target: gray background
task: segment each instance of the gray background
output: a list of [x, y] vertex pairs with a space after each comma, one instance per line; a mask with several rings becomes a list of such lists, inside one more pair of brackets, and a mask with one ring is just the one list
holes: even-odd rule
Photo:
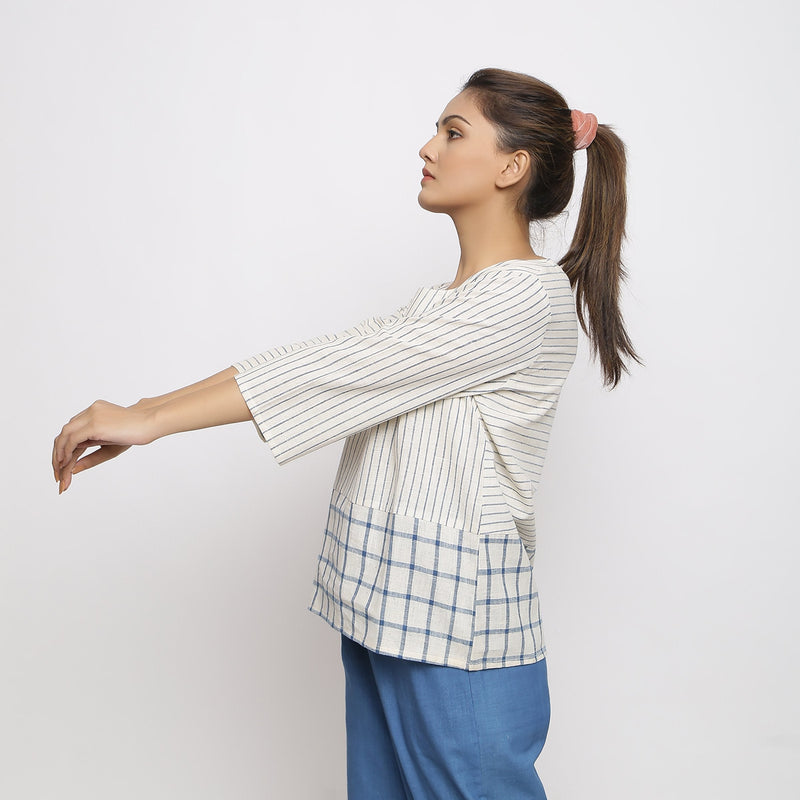
[[[631, 334], [648, 365], [609, 394], [584, 344], [563, 395], [539, 498], [539, 574], [554, 716], [540, 770], [552, 800], [796, 798], [800, 774], [797, 531], [793, 485], [797, 477], [797, 363], [793, 308], [799, 285], [793, 235], [797, 209], [797, 10], [789, 2], [561, 3], [305, 3], [6, 1], [0, 5], [0, 232], [4, 445], [0, 556], [0, 796], [17, 800], [78, 799], [344, 798], [343, 687], [336, 634], [306, 611], [338, 445], [278, 469], [250, 424], [167, 438], [84, 475], [59, 499], [48, 465], [51, 441], [67, 418], [99, 397], [124, 404], [192, 382], [269, 346], [337, 330], [404, 304], [417, 288], [453, 278], [458, 248], [450, 220], [421, 211], [416, 200], [422, 163], [417, 154], [445, 105], [473, 69], [489, 65], [529, 72], [555, 85], [572, 105], [615, 125], [630, 150], [630, 216], [625, 258], [631, 277], [623, 299]], [[574, 210], [540, 231], [536, 250], [557, 258], [566, 250], [576, 220]]]

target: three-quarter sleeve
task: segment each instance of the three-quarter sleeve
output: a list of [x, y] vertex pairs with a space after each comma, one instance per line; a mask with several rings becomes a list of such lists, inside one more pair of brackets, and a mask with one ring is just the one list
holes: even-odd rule
[[411, 303], [391, 316], [371, 319], [340, 333], [270, 350], [235, 364], [240, 373], [235, 378], [262, 437], [280, 464], [412, 410], [516, 372], [534, 361], [550, 316], [549, 296], [534, 270], [522, 268], [506, 268], [502, 270], [484, 270], [456, 290], [421, 290]]

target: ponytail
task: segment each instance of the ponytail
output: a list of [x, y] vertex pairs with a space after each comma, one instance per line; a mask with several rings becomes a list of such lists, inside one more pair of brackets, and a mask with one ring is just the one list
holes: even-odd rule
[[613, 389], [618, 384], [623, 372], [629, 371], [625, 362], [627, 358], [641, 363], [625, 328], [619, 304], [620, 286], [626, 274], [621, 258], [621, 248], [624, 237], [627, 206], [626, 183], [626, 156], [624, 144], [609, 125], [599, 124], [593, 142], [586, 148], [587, 168], [577, 225], [569, 250], [559, 262], [567, 275], [575, 293], [578, 319], [591, 344], [593, 356], [599, 356], [605, 385]]
[[[626, 359], [641, 362], [625, 329], [619, 305], [619, 290], [625, 274], [620, 256], [626, 217], [626, 165], [625, 146], [609, 125], [597, 125], [594, 139], [581, 128], [581, 140], [576, 142], [575, 117], [562, 95], [550, 85], [529, 75], [491, 68], [474, 72], [462, 88], [473, 93], [482, 112], [498, 129], [498, 146], [506, 153], [522, 148], [531, 155], [533, 169], [530, 182], [519, 197], [518, 212], [527, 222], [549, 219], [561, 213], [569, 203], [574, 187], [574, 156], [576, 148], [587, 145], [587, 171], [576, 230], [569, 250], [559, 262], [567, 275], [576, 297], [576, 307], [581, 327], [590, 339], [593, 356], [599, 356], [604, 384], [614, 388], [627, 368]], [[577, 120], [585, 122], [586, 115], [577, 111]], [[590, 129], [597, 123], [592, 114]]]

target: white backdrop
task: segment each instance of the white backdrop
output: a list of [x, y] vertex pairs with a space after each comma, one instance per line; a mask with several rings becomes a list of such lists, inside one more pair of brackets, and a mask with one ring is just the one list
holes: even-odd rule
[[[625, 312], [633, 340], [647, 363], [609, 394], [584, 346], [563, 395], [539, 498], [539, 571], [554, 717], [540, 767], [551, 800], [795, 799], [800, 778], [797, 503], [790, 501], [798, 473], [796, 333], [791, 322], [799, 286], [793, 228], [797, 207], [797, 8], [788, 2], [572, 3], [297, 2], [280, 7], [258, 2], [3, 0], [0, 10], [0, 246], [5, 435], [0, 556], [0, 796], [10, 800], [344, 798], [343, 686], [336, 635], [306, 609], [339, 446], [278, 468], [250, 424], [168, 438], [79, 477], [60, 498], [48, 465], [51, 441], [67, 418], [98, 397], [126, 404], [195, 381], [263, 348], [340, 329], [403, 304], [418, 287], [451, 279], [459, 255], [451, 222], [417, 207], [421, 147], [446, 103], [474, 68], [493, 65], [532, 73], [558, 87], [570, 104], [614, 125], [629, 147], [630, 205]], [[560, 258], [573, 231], [575, 212], [545, 227], [537, 251]]]

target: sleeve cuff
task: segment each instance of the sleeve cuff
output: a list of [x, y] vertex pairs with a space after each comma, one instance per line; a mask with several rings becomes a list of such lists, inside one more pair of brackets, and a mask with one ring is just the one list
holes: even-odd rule
[[[249, 392], [242, 388], [242, 379], [249, 368], [246, 363], [238, 362], [233, 365], [239, 372], [234, 377], [253, 418], [253, 424], [260, 438], [268, 447], [272, 456], [279, 465], [284, 464], [287, 459], [279, 457], [275, 442], [268, 429], [262, 427], [264, 418], [261, 414], [257, 415], [255, 405]], [[258, 423], [261, 419], [262, 424]]]

